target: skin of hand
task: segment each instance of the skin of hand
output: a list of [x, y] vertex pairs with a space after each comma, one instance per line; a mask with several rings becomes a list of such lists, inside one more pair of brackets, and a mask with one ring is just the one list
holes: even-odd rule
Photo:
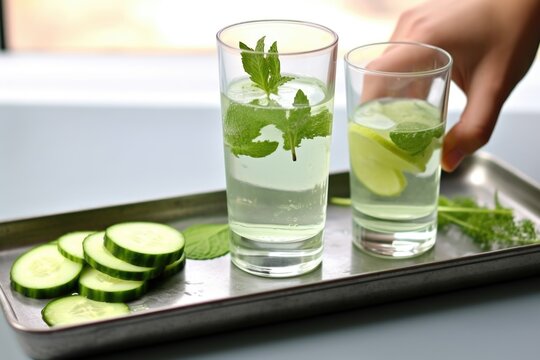
[[503, 104], [514, 88], [525, 75], [534, 60], [540, 41], [540, 0], [433, 0], [406, 11], [400, 17], [390, 41], [412, 41], [425, 43], [440, 47], [448, 51], [453, 57], [452, 79], [464, 92], [467, 97], [467, 103], [459, 121], [447, 134], [444, 141], [442, 166], [445, 171], [452, 171], [457, 167], [464, 157], [472, 153], [487, 143], [493, 131]]

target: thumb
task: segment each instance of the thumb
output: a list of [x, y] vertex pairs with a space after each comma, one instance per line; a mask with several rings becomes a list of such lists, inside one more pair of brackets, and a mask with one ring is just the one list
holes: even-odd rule
[[492, 87], [490, 82], [483, 79], [476, 79], [470, 88], [467, 95], [467, 104], [458, 123], [447, 133], [444, 140], [442, 162], [442, 168], [446, 171], [450, 172], [456, 169], [465, 156], [470, 155], [487, 143], [490, 138], [493, 131], [502, 106], [502, 101], [498, 100], [499, 96], [498, 92]]

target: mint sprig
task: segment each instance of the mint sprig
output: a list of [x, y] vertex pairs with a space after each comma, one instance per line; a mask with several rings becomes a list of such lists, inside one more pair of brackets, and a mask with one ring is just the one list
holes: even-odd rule
[[290, 110], [289, 116], [283, 121], [276, 123], [277, 128], [283, 132], [283, 137], [284, 143], [283, 148], [288, 151], [291, 151], [293, 161], [297, 160], [296, 148], [299, 147], [303, 139], [312, 139], [319, 136], [325, 137], [331, 134], [331, 122], [332, 118], [331, 114], [327, 109], [315, 115], [311, 115], [311, 108], [307, 97], [302, 90], [298, 89], [293, 102], [294, 109]]
[[390, 138], [395, 145], [407, 152], [414, 155], [419, 153], [426, 149], [431, 143], [434, 138], [440, 138], [444, 132], [443, 126], [439, 126], [435, 128], [429, 128], [428, 125], [418, 122], [411, 121], [409, 122], [398, 123], [394, 130], [389, 133]]
[[255, 85], [264, 91], [268, 97], [272, 94], [277, 94], [278, 87], [295, 78], [290, 76], [281, 76], [280, 62], [278, 56], [277, 42], [273, 42], [266, 55], [264, 51], [265, 43], [265, 37], [264, 36], [257, 41], [255, 49], [251, 48], [242, 42], [239, 42], [239, 48], [246, 51], [241, 51], [241, 57], [244, 70], [250, 75], [250, 79], [255, 83]]
[[292, 109], [284, 108], [274, 99], [270, 98], [271, 94], [277, 95], [280, 86], [295, 78], [291, 76], [282, 76], [278, 52], [277, 42], [273, 42], [265, 56], [265, 36], [258, 40], [254, 50], [240, 41], [242, 66], [255, 86], [261, 89], [266, 93], [267, 99], [256, 99], [247, 104], [242, 104], [233, 102], [228, 106], [224, 119], [224, 134], [225, 142], [233, 155], [238, 156], [242, 155], [257, 158], [265, 157], [276, 151], [279, 145], [277, 141], [263, 140], [256, 140], [261, 134], [262, 129], [271, 124], [283, 133], [283, 149], [291, 152], [293, 161], [297, 160], [297, 150], [303, 139], [312, 139], [316, 137], [325, 137], [331, 135], [332, 113], [327, 108], [313, 115], [308, 96], [300, 89], [296, 90]]

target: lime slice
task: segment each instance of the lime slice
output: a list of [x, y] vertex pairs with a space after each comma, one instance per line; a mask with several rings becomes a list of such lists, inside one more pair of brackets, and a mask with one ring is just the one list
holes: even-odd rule
[[352, 123], [349, 126], [349, 142], [351, 158], [351, 166], [354, 176], [368, 188], [373, 193], [382, 196], [397, 196], [404, 190], [407, 184], [403, 171], [414, 173], [422, 172], [425, 168], [423, 163], [418, 164], [413, 157], [399, 149], [389, 141], [371, 129]]
[[383, 166], [379, 163], [374, 161], [357, 161], [352, 167], [354, 176], [368, 188], [374, 194], [387, 197], [399, 195], [407, 185], [406, 179], [402, 172], [398, 170], [389, 167]]
[[400, 171], [406, 171], [412, 173], [420, 173], [425, 171], [425, 161], [421, 158], [413, 156], [402, 150], [397, 147], [393, 143], [369, 128], [354, 123], [350, 123], [349, 128], [349, 144], [353, 168], [355, 161], [363, 161], [361, 162], [372, 161], [377, 162], [382, 166]]

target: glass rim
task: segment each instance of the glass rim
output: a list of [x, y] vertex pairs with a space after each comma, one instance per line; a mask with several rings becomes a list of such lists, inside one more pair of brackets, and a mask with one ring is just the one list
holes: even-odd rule
[[226, 43], [221, 39], [221, 35], [226, 31], [235, 27], [246, 25], [261, 23], [283, 23], [307, 26], [319, 29], [331, 35], [333, 39], [330, 44], [310, 50], [298, 51], [280, 51], [278, 55], [300, 55], [323, 51], [336, 46], [339, 38], [336, 32], [325, 26], [314, 22], [298, 20], [280, 19], [261, 19], [259, 20], [253, 20], [240, 22], [229, 25], [219, 30], [216, 34], [216, 38], [219, 44], [231, 50], [247, 52], [257, 54], [268, 54], [268, 51], [254, 51], [244, 50], [237, 46], [232, 46]]
[[[412, 77], [433, 75], [442, 73], [449, 70], [452, 67], [453, 59], [449, 52], [439, 47], [425, 43], [408, 41], [390, 41], [384, 42], [372, 43], [358, 46], [350, 50], [345, 54], [344, 59], [347, 65], [358, 70], [375, 75], [386, 76]], [[359, 50], [377, 46], [381, 46], [382, 45], [388, 46], [391, 45], [408, 45], [417, 47], [430, 49], [442, 54], [446, 57], [447, 61], [445, 65], [430, 70], [414, 71], [384, 71], [368, 69], [364, 66], [356, 65], [349, 60], [352, 53]]]

